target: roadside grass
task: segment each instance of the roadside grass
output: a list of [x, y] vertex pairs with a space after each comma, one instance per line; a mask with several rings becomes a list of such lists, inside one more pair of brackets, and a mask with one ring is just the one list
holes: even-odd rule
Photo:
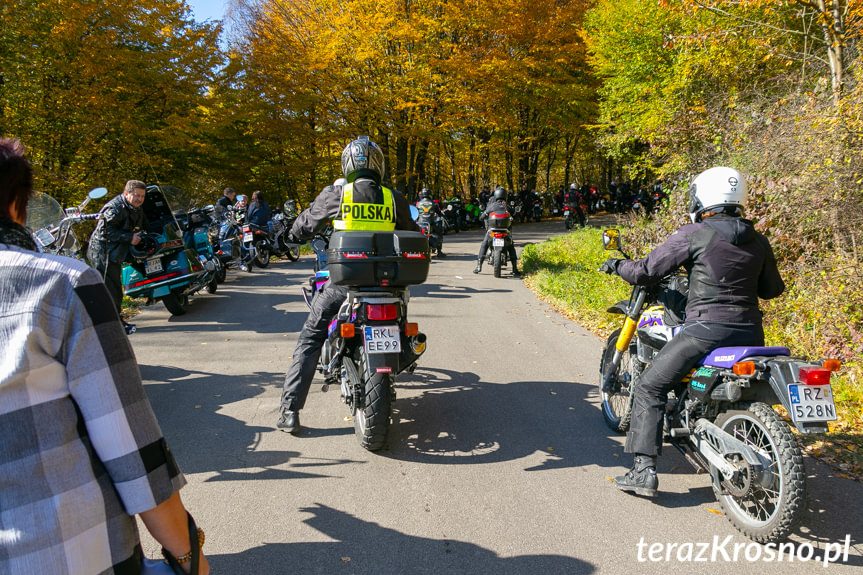
[[[526, 246], [522, 255], [525, 282], [538, 297], [554, 306], [562, 313], [604, 339], [623, 322], [619, 316], [604, 311], [616, 302], [628, 299], [631, 288], [622, 279], [596, 271], [608, 257], [620, 257], [617, 252], [605, 252], [602, 242], [602, 229], [583, 228], [544, 242]], [[829, 424], [830, 434], [798, 435], [803, 449], [808, 453], [832, 465], [840, 476], [863, 481], [863, 380], [863, 366], [851, 361], [831, 380], [838, 413], [838, 421]], [[793, 354], [816, 358], [812, 349], [797, 344], [801, 339], [788, 332], [783, 322], [768, 310], [765, 325], [768, 345], [784, 345], [790, 347]]]

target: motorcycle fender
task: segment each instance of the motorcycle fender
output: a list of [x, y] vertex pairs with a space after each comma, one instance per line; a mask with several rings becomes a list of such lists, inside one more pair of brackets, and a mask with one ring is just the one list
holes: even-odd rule
[[[793, 411], [790, 395], [788, 389], [789, 384], [799, 383], [798, 373], [801, 367], [812, 366], [812, 362], [797, 358], [779, 356], [768, 358], [752, 358], [758, 360], [765, 360], [769, 368], [769, 375], [768, 380], [773, 393], [788, 413]], [[811, 433], [826, 432], [826, 423], [812, 422], [804, 422], [796, 423], [789, 419], [788, 423], [798, 429], [802, 433]]]
[[371, 376], [377, 373], [386, 373], [390, 374], [394, 377], [399, 371], [399, 354], [365, 354], [366, 362], [367, 376]]
[[152, 294], [149, 296], [155, 299], [160, 298], [167, 295], [171, 293], [171, 290], [169, 286], [162, 286], [153, 290]]
[[605, 310], [609, 313], [618, 314], [627, 314], [629, 309], [629, 304], [628, 300], [624, 300], [617, 303]]

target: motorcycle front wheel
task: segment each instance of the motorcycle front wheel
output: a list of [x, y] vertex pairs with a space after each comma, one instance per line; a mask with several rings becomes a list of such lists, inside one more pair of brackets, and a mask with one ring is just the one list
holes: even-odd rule
[[392, 374], [377, 373], [368, 378], [362, 361], [358, 366], [362, 376], [358, 372], [352, 359], [344, 357], [343, 364], [351, 389], [355, 389], [359, 385], [363, 392], [364, 398], [360, 405], [352, 405], [352, 412], [356, 438], [361, 446], [370, 451], [378, 451], [385, 446], [390, 424], [391, 408], [391, 393], [393, 382]]
[[[746, 465], [734, 479], [719, 482], [721, 473], [711, 465], [715, 495], [727, 518], [741, 533], [761, 544], [784, 541], [799, 521], [805, 508], [806, 490], [806, 476], [802, 453], [789, 427], [769, 405], [762, 403], [753, 403], [745, 410], [726, 411], [716, 418], [715, 425], [752, 448], [767, 465], [758, 473]], [[738, 496], [730, 494], [731, 489], [744, 493]]]
[[617, 329], [609, 336], [604, 348], [600, 365], [599, 389], [602, 413], [605, 423], [611, 430], [621, 433], [626, 433], [630, 425], [633, 401], [634, 382], [640, 374], [643, 364], [631, 356], [628, 350], [624, 352], [614, 374], [619, 384], [612, 393], [603, 392], [602, 387], [607, 368], [612, 362], [616, 348], [615, 346], [621, 330]]

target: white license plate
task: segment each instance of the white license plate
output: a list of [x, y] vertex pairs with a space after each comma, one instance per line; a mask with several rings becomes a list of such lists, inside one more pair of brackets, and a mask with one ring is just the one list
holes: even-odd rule
[[494, 238], [493, 241], [493, 247], [503, 247], [505, 244], [505, 240], [502, 238]]
[[145, 263], [145, 271], [147, 275], [154, 273], [161, 272], [163, 269], [161, 259], [157, 257], [157, 258], [148, 259]]
[[400, 334], [398, 326], [392, 326], [364, 326], [364, 343], [366, 352], [371, 354], [376, 353], [401, 353], [401, 343]]
[[250, 233], [244, 233], [243, 236], [243, 242], [245, 243], [249, 243], [253, 241], [253, 235], [250, 231]]
[[836, 411], [832, 393], [831, 385], [812, 386], [803, 384], [790, 384], [788, 388], [791, 401], [791, 416], [794, 422], [811, 422], [832, 421], [837, 419]]

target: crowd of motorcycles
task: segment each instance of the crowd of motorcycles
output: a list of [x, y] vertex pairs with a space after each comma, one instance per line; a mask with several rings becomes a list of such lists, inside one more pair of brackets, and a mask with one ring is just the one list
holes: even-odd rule
[[[172, 211], [181, 196], [179, 190], [171, 186], [148, 186], [142, 208], [148, 224], [140, 243], [130, 248], [130, 256], [122, 269], [122, 280], [127, 297], [143, 299], [147, 305], [161, 301], [172, 315], [183, 315], [186, 311], [190, 296], [204, 290], [214, 294], [232, 269], [248, 273], [256, 267], [267, 268], [272, 256], [285, 257], [292, 262], [299, 258], [300, 248], [298, 244], [288, 242], [288, 231], [299, 213], [290, 201], [281, 209], [276, 209], [266, 228], [245, 223], [245, 198], [239, 195], [236, 203], [220, 211], [213, 205]], [[41, 251], [85, 260], [85, 243], [93, 228], [81, 224], [96, 220], [99, 214], [83, 212], [90, 200], [103, 198], [109, 192], [104, 188], [95, 188], [81, 204], [64, 210], [56, 200], [47, 194], [38, 194], [31, 203], [28, 213], [28, 224]]]

